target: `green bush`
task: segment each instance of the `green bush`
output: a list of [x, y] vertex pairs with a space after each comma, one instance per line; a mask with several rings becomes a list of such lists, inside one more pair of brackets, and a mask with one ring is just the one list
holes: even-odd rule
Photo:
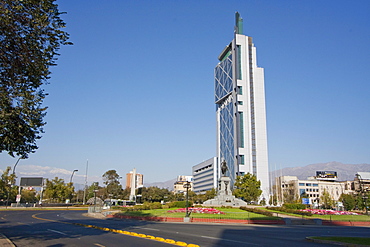
[[302, 215], [307, 216], [312, 216], [312, 213], [308, 212], [301, 211], [294, 209], [290, 209], [283, 206], [284, 207], [265, 207], [268, 209], [276, 211], [284, 212], [292, 214]]
[[284, 206], [283, 207], [287, 209], [293, 209], [297, 210], [301, 209], [305, 209], [308, 207], [304, 204], [294, 203], [286, 203], [282, 205]]
[[241, 206], [240, 209], [243, 210], [254, 213], [260, 214], [271, 217], [274, 215], [272, 214], [274, 213], [270, 212], [256, 208], [253, 208]]
[[[175, 202], [171, 202], [167, 204], [170, 208], [185, 208], [186, 206], [186, 201], [173, 201]], [[190, 208], [193, 204], [192, 200], [191, 202], [190, 200], [188, 205]]]

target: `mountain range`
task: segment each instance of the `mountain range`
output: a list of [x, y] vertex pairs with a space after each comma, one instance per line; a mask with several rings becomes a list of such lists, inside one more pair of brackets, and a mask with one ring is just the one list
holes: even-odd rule
[[[296, 176], [300, 179], [303, 180], [316, 175], [316, 171], [336, 171], [338, 176], [338, 181], [353, 180], [357, 172], [370, 172], [370, 164], [362, 163], [364, 164], [345, 164], [333, 161], [332, 162], [312, 164], [301, 167], [288, 167], [270, 172], [270, 177], [273, 182], [275, 177], [284, 175], [291, 176]], [[17, 176], [19, 177], [40, 176], [51, 179], [55, 177], [63, 178], [67, 182], [69, 182], [71, 178], [71, 171], [66, 170], [61, 168], [36, 166], [32, 165], [26, 165], [18, 167], [17, 171]], [[176, 178], [175, 178], [162, 182], [143, 183], [145, 187], [155, 186], [161, 188], [168, 188], [169, 190], [173, 190], [174, 183], [176, 182]], [[83, 188], [85, 182], [85, 178], [84, 174], [77, 173], [72, 177], [76, 187]], [[93, 181], [97, 181], [101, 182], [101, 177], [93, 176], [88, 176], [88, 185]]]
[[[300, 167], [289, 167], [270, 172], [270, 177], [274, 182], [274, 178], [280, 176], [297, 176], [299, 179], [304, 180], [308, 178], [316, 175], [316, 171], [336, 171], [338, 176], [338, 181], [345, 181], [349, 180], [350, 181], [354, 180], [356, 172], [370, 172], [370, 164], [345, 164], [338, 162], [334, 161], [332, 162], [312, 164], [306, 166]], [[168, 188], [169, 190], [173, 190], [173, 186], [177, 179], [173, 179], [163, 182], [144, 183], [144, 187], [155, 186], [161, 188]]]
[[333, 161], [333, 162], [322, 163], [312, 164], [302, 167], [290, 167], [270, 172], [270, 177], [273, 179], [280, 176], [297, 176], [299, 179], [304, 180], [308, 178], [316, 175], [316, 171], [333, 171], [337, 172], [338, 181], [354, 180], [356, 172], [370, 172], [370, 164], [345, 164], [338, 162]]

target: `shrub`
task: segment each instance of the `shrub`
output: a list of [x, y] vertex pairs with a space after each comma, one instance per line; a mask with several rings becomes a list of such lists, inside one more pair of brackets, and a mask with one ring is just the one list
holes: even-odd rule
[[301, 209], [305, 209], [308, 207], [304, 204], [294, 203], [286, 203], [282, 205], [284, 206], [283, 207], [287, 209], [293, 209], [297, 210]]
[[308, 216], [312, 216], [312, 213], [308, 212], [301, 211], [294, 209], [290, 209], [283, 206], [284, 207], [265, 207], [268, 209], [276, 211], [284, 212], [288, 213], [301, 215]]
[[274, 215], [272, 214], [274, 213], [270, 212], [256, 208], [253, 208], [241, 206], [240, 209], [243, 210], [254, 213], [260, 214], [271, 217]]
[[[176, 208], [174, 207], [182, 208], [186, 207], [186, 201], [176, 201], [168, 203], [168, 206], [171, 208]], [[190, 208], [193, 204], [192, 200], [191, 202], [190, 200], [188, 205]]]

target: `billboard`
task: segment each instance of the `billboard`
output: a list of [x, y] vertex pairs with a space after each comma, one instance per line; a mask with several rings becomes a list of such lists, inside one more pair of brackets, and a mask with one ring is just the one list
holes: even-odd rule
[[337, 180], [337, 172], [333, 171], [316, 171], [316, 179], [327, 180]]
[[43, 177], [22, 177], [20, 181], [20, 186], [23, 187], [30, 187], [28, 186], [35, 187], [41, 187], [43, 183]]

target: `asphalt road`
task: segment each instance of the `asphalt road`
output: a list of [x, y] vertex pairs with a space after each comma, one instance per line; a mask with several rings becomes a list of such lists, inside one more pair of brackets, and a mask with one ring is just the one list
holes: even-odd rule
[[[370, 236], [370, 227], [350, 227], [305, 225], [299, 226], [295, 225], [289, 226], [241, 225], [201, 224], [189, 223], [163, 223], [128, 220], [106, 219], [97, 219], [84, 216], [85, 211], [67, 210], [33, 211], [29, 210], [15, 211], [7, 211], [0, 211], [0, 232], [13, 242], [15, 246], [59, 247], [70, 246], [126, 246], [171, 246], [171, 244], [152, 240], [142, 237], [130, 236], [126, 234], [110, 232], [101, 228], [115, 229], [169, 239], [197, 245], [202, 247], [213, 246], [231, 247], [242, 246], [327, 246], [327, 244], [315, 243], [304, 240], [308, 236], [343, 236], [366, 237]], [[91, 228], [96, 225], [99, 229]]]

